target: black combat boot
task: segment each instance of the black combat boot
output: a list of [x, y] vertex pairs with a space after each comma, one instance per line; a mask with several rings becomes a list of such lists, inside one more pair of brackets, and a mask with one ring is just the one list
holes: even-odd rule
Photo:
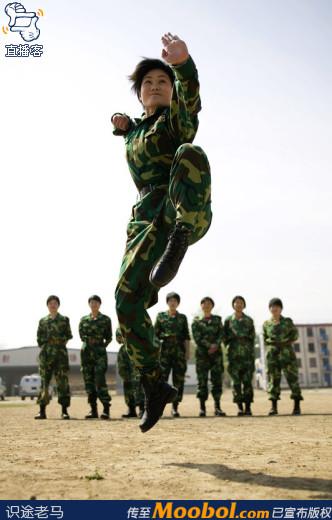
[[269, 415], [277, 415], [278, 413], [277, 404], [277, 400], [273, 399], [272, 401], [271, 399], [271, 405], [272, 403], [271, 409], [269, 413]]
[[85, 416], [85, 419], [97, 419], [98, 417], [98, 413], [97, 404], [95, 401], [94, 403], [90, 403], [91, 409], [89, 413]]
[[151, 284], [158, 288], [160, 288], [168, 284], [176, 275], [185, 254], [189, 244], [190, 230], [182, 225], [177, 224], [169, 237], [167, 246], [163, 254], [151, 271], [150, 276], [150, 280]]
[[248, 416], [252, 416], [251, 405], [250, 401], [245, 403], [245, 408], [244, 415]]
[[139, 410], [138, 417], [141, 419], [143, 416], [145, 407], [144, 409], [144, 403], [140, 403], [139, 406]]
[[46, 413], [46, 406], [44, 405], [40, 405], [40, 409], [39, 413], [35, 416], [35, 419], [45, 419], [47, 418]]
[[173, 402], [172, 408], [172, 412], [171, 412], [173, 417], [176, 418], [180, 417], [180, 415], [178, 411], [178, 402]]
[[238, 414], [236, 415], [241, 416], [243, 416], [244, 415], [243, 404], [242, 402], [239, 402], [237, 403], [238, 407]]
[[220, 400], [215, 400], [215, 416], [220, 416], [218, 417], [226, 416], [226, 413], [222, 411], [222, 410], [220, 406]]
[[130, 405], [129, 404], [128, 409], [126, 414], [122, 414], [122, 418], [137, 418], [136, 407], [135, 405]]
[[105, 420], [109, 420], [110, 418], [110, 404], [108, 403], [103, 403], [103, 411], [100, 416], [100, 419]]
[[206, 417], [206, 410], [205, 399], [202, 399], [201, 397], [200, 402], [200, 408], [199, 417]]
[[70, 418], [69, 414], [67, 410], [67, 406], [63, 405], [62, 406], [62, 411], [61, 418], [64, 420], [69, 420]]
[[145, 395], [145, 408], [140, 425], [140, 429], [144, 433], [151, 429], [158, 421], [162, 415], [166, 404], [174, 401], [177, 396], [177, 389], [162, 380], [161, 377], [154, 379], [145, 374], [143, 374], [141, 379]]
[[300, 403], [300, 399], [294, 399], [294, 406], [293, 410], [292, 415], [299, 415], [301, 414]]

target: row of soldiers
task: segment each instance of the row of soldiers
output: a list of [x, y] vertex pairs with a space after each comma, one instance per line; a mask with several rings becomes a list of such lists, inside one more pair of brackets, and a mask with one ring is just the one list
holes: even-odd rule
[[[232, 380], [233, 400], [238, 405], [238, 415], [252, 415], [251, 406], [253, 399], [253, 376], [255, 369], [255, 329], [253, 319], [243, 312], [247, 304], [242, 296], [235, 296], [232, 301], [233, 313], [222, 323], [221, 317], [212, 313], [214, 302], [210, 296], [201, 300], [202, 315], [194, 318], [191, 328], [196, 345], [195, 356], [198, 385], [197, 394], [200, 403], [199, 416], [206, 417], [206, 403], [209, 393], [208, 381], [210, 377], [215, 416], [226, 416], [220, 405], [224, 367], [222, 343], [227, 351], [229, 373]], [[50, 400], [49, 387], [53, 374], [56, 381], [59, 403], [62, 407], [62, 419], [69, 419], [70, 392], [68, 378], [69, 365], [66, 344], [72, 337], [69, 319], [58, 312], [60, 301], [57, 296], [53, 295], [47, 299], [49, 314], [40, 320], [37, 333], [38, 344], [41, 349], [39, 359], [40, 364], [41, 386], [38, 402], [40, 410], [35, 419], [46, 419], [46, 407]], [[106, 346], [112, 341], [112, 328], [111, 319], [100, 312], [101, 298], [94, 294], [88, 301], [91, 312], [80, 320], [79, 333], [82, 341], [81, 358], [81, 368], [90, 407], [86, 419], [98, 418], [97, 399], [101, 401], [103, 408], [100, 418], [106, 420], [110, 419], [110, 405], [111, 399], [106, 382], [107, 360]], [[293, 345], [299, 334], [292, 320], [282, 315], [283, 304], [279, 298], [273, 298], [269, 303], [271, 317], [263, 325], [264, 342], [267, 349], [268, 392], [272, 405], [269, 415], [278, 414], [277, 402], [280, 398], [281, 375], [283, 371], [291, 390], [291, 397], [294, 401], [293, 415], [301, 414], [300, 403], [302, 398], [298, 377], [298, 367]], [[172, 417], [179, 417], [179, 404], [182, 400], [190, 343], [188, 321], [185, 315], [178, 312], [181, 297], [172, 291], [166, 298], [168, 310], [158, 314], [154, 325], [156, 346], [160, 351], [160, 361], [164, 380], [168, 381], [170, 374], [178, 391], [176, 401], [172, 403]], [[121, 346], [118, 355], [118, 371], [123, 380], [124, 394], [128, 409], [125, 418], [137, 417], [136, 407], [141, 418], [144, 411], [144, 395], [139, 377], [131, 363], [119, 327], [116, 332], [116, 339]]]

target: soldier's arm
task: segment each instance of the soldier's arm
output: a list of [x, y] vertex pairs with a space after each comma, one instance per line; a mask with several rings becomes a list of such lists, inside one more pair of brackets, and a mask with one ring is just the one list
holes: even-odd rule
[[289, 341], [293, 343], [294, 342], [298, 339], [299, 335], [297, 327], [294, 324], [292, 320], [293, 319], [288, 318], [288, 322], [289, 330], [288, 337]]
[[111, 319], [108, 317], [107, 317], [105, 330], [104, 337], [104, 344], [106, 348], [108, 345], [112, 340], [112, 326]]
[[264, 322], [263, 327], [263, 336], [264, 344], [267, 345], [271, 345], [271, 338], [269, 336], [268, 331], [268, 327], [266, 322]]
[[47, 336], [45, 326], [43, 321], [41, 320], [40, 320], [38, 325], [37, 334], [37, 342], [39, 347], [41, 347], [45, 344], [47, 340]]
[[175, 80], [173, 86], [170, 108], [170, 129], [174, 136], [185, 142], [192, 142], [198, 129], [198, 113], [201, 109], [201, 103], [199, 89], [198, 73], [194, 62], [190, 55], [185, 63], [178, 65], [171, 65], [175, 76]]
[[183, 334], [184, 340], [186, 340], [190, 341], [190, 336], [188, 322], [187, 318], [184, 314], [183, 330]]
[[[126, 136], [128, 133], [135, 125], [136, 124], [134, 120], [130, 118], [127, 114], [123, 113], [115, 112], [111, 117], [111, 121], [113, 125], [113, 135], [118, 136]], [[127, 118], [128, 123], [126, 124], [128, 125], [120, 125], [125, 127], [126, 128], [121, 128], [116, 121], [116, 119], [113, 123], [113, 118], [116, 118], [116, 116], [124, 117]]]
[[164, 336], [162, 329], [160, 317], [160, 314], [158, 314], [156, 318], [155, 324], [154, 327], [155, 335], [158, 340], [162, 340]]
[[252, 343], [253, 350], [254, 350], [256, 338], [256, 333], [255, 329], [254, 322], [255, 321], [251, 320], [250, 333], [250, 339]]
[[224, 331], [223, 342], [225, 346], [228, 346], [230, 342], [230, 333], [229, 320], [227, 317], [224, 323]]
[[84, 325], [84, 318], [81, 318], [80, 322], [79, 323], [79, 335], [82, 342], [86, 342], [87, 340], [87, 336], [85, 332]]
[[214, 342], [218, 345], [220, 345], [224, 339], [225, 335], [224, 334], [224, 328], [223, 326], [221, 317], [220, 316], [218, 329], [217, 333], [216, 342]]
[[203, 334], [201, 332], [200, 327], [199, 320], [194, 320], [192, 324], [192, 333], [194, 340], [197, 345], [199, 344], [203, 345], [208, 346], [204, 340]]
[[66, 317], [66, 341], [68, 341], [73, 338], [72, 332], [71, 330], [70, 321], [68, 317]]

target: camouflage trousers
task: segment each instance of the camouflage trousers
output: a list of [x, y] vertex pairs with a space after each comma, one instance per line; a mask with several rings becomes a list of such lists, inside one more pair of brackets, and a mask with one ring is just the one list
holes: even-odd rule
[[111, 397], [108, 390], [106, 379], [106, 374], [108, 366], [107, 352], [105, 346], [101, 345], [89, 345], [84, 342], [81, 351], [81, 369], [83, 376], [86, 392], [88, 396], [88, 402], [92, 404], [96, 403], [98, 397], [103, 404], [109, 404], [111, 400]]
[[270, 346], [267, 355], [268, 393], [271, 400], [276, 400], [280, 399], [280, 384], [282, 371], [283, 371], [288, 384], [291, 390], [291, 399], [297, 399], [302, 400], [301, 390], [299, 385], [298, 374], [298, 368], [296, 356], [294, 351], [292, 345], [288, 345], [280, 347]]
[[125, 345], [121, 345], [118, 353], [117, 360], [117, 364], [118, 372], [123, 381], [124, 398], [126, 403], [128, 407], [143, 406], [144, 404], [144, 394], [140, 380], [139, 374], [135, 370], [131, 362], [125, 347]]
[[131, 219], [127, 227], [127, 241], [115, 295], [117, 313], [122, 335], [126, 340], [127, 351], [134, 366], [140, 371], [152, 379], [160, 377], [159, 347], [154, 341], [154, 329], [147, 310], [158, 301], [158, 292], [149, 282], [149, 273], [165, 250], [169, 235], [176, 223], [181, 223], [191, 229], [190, 245], [195, 243], [205, 235], [211, 223], [211, 183], [209, 162], [204, 152], [200, 147], [187, 143], [181, 145], [176, 152], [170, 169], [169, 184], [157, 187], [143, 197], [133, 206]]
[[253, 402], [253, 384], [254, 364], [254, 360], [249, 359], [233, 358], [235, 359], [229, 360], [228, 369], [229, 374], [232, 380], [233, 402], [238, 403], [249, 403]]
[[49, 387], [53, 376], [54, 376], [56, 383], [59, 404], [68, 407], [70, 404], [70, 391], [68, 377], [69, 368], [68, 353], [65, 346], [53, 345], [44, 345], [41, 349], [39, 356], [39, 372], [41, 379], [41, 386], [37, 402], [40, 405], [45, 406], [50, 402]]
[[195, 354], [196, 360], [196, 371], [198, 382], [197, 395], [196, 393], [197, 398], [204, 400], [208, 399], [209, 390], [208, 385], [208, 379], [210, 373], [211, 388], [211, 392], [214, 399], [216, 401], [220, 400], [222, 393], [222, 378], [224, 370], [222, 352], [217, 352], [211, 355], [207, 353], [206, 349], [201, 349], [198, 347]]
[[187, 365], [185, 354], [184, 342], [179, 344], [177, 343], [167, 344], [167, 342], [163, 342], [161, 347], [160, 360], [162, 375], [163, 379], [167, 382], [172, 371], [172, 381], [173, 385], [178, 391], [176, 402], [178, 403], [182, 401], [184, 388], [185, 376]]

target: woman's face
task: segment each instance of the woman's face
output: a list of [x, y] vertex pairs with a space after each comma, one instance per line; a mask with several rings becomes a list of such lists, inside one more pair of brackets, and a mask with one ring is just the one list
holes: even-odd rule
[[175, 298], [169, 298], [167, 302], [170, 312], [175, 312], [179, 304], [178, 300]]
[[244, 309], [244, 303], [242, 299], [238, 298], [234, 301], [234, 302], [233, 306], [235, 311], [238, 313], [242, 313]]
[[140, 95], [140, 99], [145, 109], [146, 108], [153, 108], [161, 106], [169, 106], [171, 101], [172, 89], [172, 83], [168, 75], [160, 69], [155, 69], [148, 72], [144, 77], [141, 86]]
[[210, 300], [206, 300], [202, 303], [201, 304], [201, 308], [204, 313], [209, 314], [212, 312], [213, 306], [212, 302]]
[[280, 307], [277, 305], [273, 305], [270, 307], [270, 311], [273, 318], [278, 320], [280, 318], [282, 311], [281, 307]]

